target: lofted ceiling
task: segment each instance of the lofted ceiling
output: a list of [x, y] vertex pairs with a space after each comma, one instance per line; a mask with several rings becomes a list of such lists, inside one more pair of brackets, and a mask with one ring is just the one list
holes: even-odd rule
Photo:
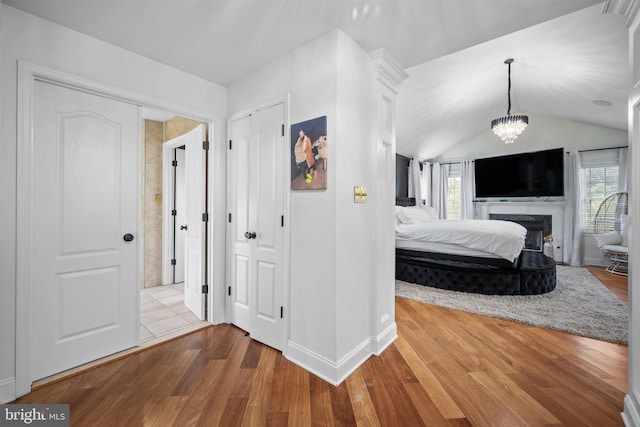
[[[626, 129], [626, 103], [628, 42], [624, 18], [614, 15], [601, 15], [602, 1], [588, 0], [261, 0], [1, 0], [6, 4], [224, 86], [228, 86], [282, 56], [338, 27], [368, 51], [386, 48], [411, 75], [401, 86], [398, 101], [398, 152], [428, 158], [436, 157], [446, 148], [485, 130], [493, 117], [506, 114], [506, 57], [516, 58], [512, 70], [512, 113], [520, 111], [553, 115], [619, 129]], [[592, 100], [605, 100], [613, 103], [611, 107], [597, 107]]]
[[[627, 130], [628, 68], [628, 33], [623, 16], [602, 14], [600, 4], [550, 20], [407, 69], [410, 76], [399, 88], [398, 107], [398, 152], [426, 159], [434, 159], [461, 141], [467, 140], [481, 132], [489, 132], [490, 121], [507, 113], [508, 68], [503, 61], [510, 57], [514, 59], [511, 69], [512, 88], [511, 93], [511, 114], [548, 115], [621, 130]], [[535, 117], [531, 117], [530, 126], [535, 126]], [[601, 106], [602, 100], [611, 105]]]

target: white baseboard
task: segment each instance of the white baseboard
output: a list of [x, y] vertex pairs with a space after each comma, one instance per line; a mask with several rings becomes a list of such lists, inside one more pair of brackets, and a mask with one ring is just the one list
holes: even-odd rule
[[289, 360], [337, 387], [341, 383], [354, 371], [372, 355], [371, 350], [371, 339], [367, 339], [339, 361], [333, 361], [291, 341], [290, 340], [287, 344], [285, 357]]
[[15, 377], [11, 377], [0, 381], [0, 404], [4, 404], [12, 401], [16, 399], [16, 390]]
[[395, 322], [390, 325], [376, 337], [372, 339], [372, 353], [377, 356], [379, 356], [397, 337], [397, 326]]
[[640, 403], [634, 394], [626, 394], [624, 401], [624, 410], [622, 414], [622, 418], [625, 426], [628, 427], [640, 427]]
[[603, 257], [599, 257], [597, 258], [585, 258], [583, 259], [583, 263], [584, 265], [593, 266], [599, 266], [604, 267], [608, 266], [608, 264], [607, 260], [602, 258]]

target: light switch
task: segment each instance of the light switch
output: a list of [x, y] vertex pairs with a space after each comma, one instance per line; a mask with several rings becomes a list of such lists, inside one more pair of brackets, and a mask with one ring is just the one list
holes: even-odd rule
[[354, 189], [354, 202], [357, 203], [366, 203], [367, 199], [367, 192], [366, 187], [362, 186], [355, 186]]

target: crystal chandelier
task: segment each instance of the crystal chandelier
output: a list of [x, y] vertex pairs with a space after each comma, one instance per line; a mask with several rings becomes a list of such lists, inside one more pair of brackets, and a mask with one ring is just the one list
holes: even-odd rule
[[528, 116], [524, 115], [510, 115], [511, 103], [510, 93], [511, 89], [511, 64], [514, 60], [512, 58], [508, 58], [503, 62], [508, 65], [508, 108], [507, 115], [496, 119], [492, 120], [491, 125], [491, 130], [497, 135], [506, 143], [513, 143], [514, 141], [528, 125]]

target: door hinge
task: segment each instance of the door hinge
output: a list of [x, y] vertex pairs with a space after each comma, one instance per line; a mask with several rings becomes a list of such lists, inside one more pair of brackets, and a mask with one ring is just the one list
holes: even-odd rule
[[179, 166], [178, 165], [178, 161], [177, 160], [173, 160], [172, 162], [172, 166], [175, 167]]
[[203, 150], [209, 150], [210, 145], [209, 141], [203, 141]]
[[281, 318], [285, 317], [284, 316], [283, 310], [283, 306], [281, 306], [280, 315]]
[[208, 289], [209, 289], [208, 285], [204, 284], [206, 285], [202, 285], [202, 293], [204, 294], [208, 294]]
[[228, 295], [231, 296], [231, 286], [228, 286]]
[[233, 149], [232, 148], [232, 140], [229, 140], [229, 150]]
[[175, 266], [177, 261], [175, 260], [177, 259], [171, 259], [171, 265], [174, 265]]
[[207, 213], [203, 213], [202, 216], [202, 221], [204, 222], [208, 222], [209, 218], [209, 214]]
[[177, 211], [178, 210], [174, 209], [171, 211], [171, 215], [173, 216], [176, 216], [177, 215]]
[[284, 215], [282, 215], [281, 218], [281, 227], [284, 227]]
[[285, 135], [285, 126], [286, 125], [282, 124], [282, 129], [281, 133], [284, 138]]
[[232, 221], [232, 215], [230, 212], [228, 215], [228, 222], [231, 223]]

